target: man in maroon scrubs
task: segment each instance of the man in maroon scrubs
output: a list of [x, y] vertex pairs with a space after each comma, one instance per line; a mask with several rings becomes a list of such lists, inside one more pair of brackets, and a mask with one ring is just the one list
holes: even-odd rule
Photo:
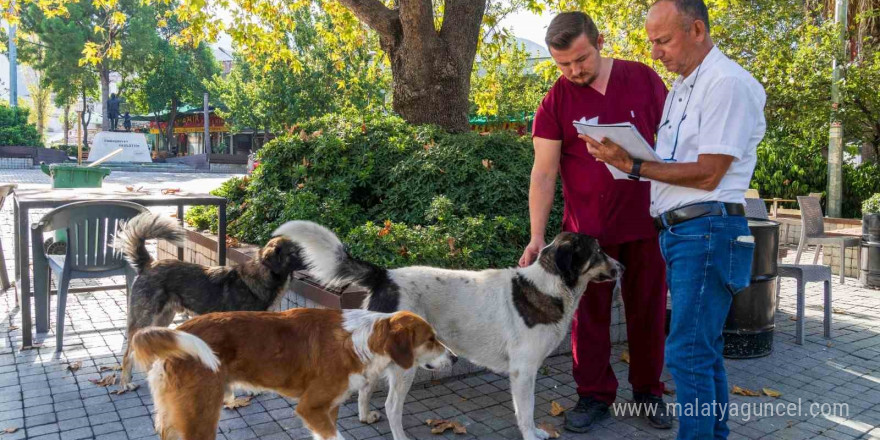
[[[529, 203], [531, 223], [531, 240], [519, 263], [522, 267], [531, 264], [545, 244], [545, 228], [553, 202], [557, 173], [562, 177], [564, 200], [563, 230], [596, 236], [606, 253], [621, 262], [626, 268], [620, 284], [625, 308], [630, 356], [629, 378], [636, 403], [657, 404], [657, 410], [645, 415], [656, 428], [671, 428], [671, 421], [662, 402], [663, 384], [660, 380], [664, 358], [664, 326], [666, 303], [665, 263], [660, 252], [657, 232], [649, 215], [650, 183], [633, 180], [615, 180], [605, 165], [592, 157], [572, 124], [574, 120], [598, 118], [600, 124], [630, 122], [653, 147], [667, 92], [662, 80], [652, 69], [640, 63], [608, 58], [600, 56], [603, 39], [590, 17], [580, 12], [566, 12], [554, 18], [548, 28], [546, 42], [553, 58], [562, 74], [538, 107], [533, 126], [535, 160], [531, 176]], [[580, 399], [576, 407], [566, 413], [565, 429], [584, 433], [609, 414], [609, 408], [616, 398], [618, 383], [609, 361], [611, 352], [610, 325], [614, 284], [590, 284], [575, 314], [572, 328], [573, 374]]]

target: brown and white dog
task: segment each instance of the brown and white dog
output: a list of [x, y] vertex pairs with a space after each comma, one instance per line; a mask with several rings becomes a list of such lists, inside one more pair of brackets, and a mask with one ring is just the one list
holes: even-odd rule
[[343, 439], [336, 427], [339, 406], [354, 391], [392, 369], [409, 369], [415, 366], [430, 369], [446, 367], [456, 359], [436, 337], [433, 328], [419, 316], [410, 312], [378, 313], [360, 310], [292, 309], [282, 312], [231, 312], [207, 314], [191, 319], [175, 329], [148, 327], [137, 332], [131, 341], [132, 355], [137, 364], [144, 367], [152, 365], [148, 379], [156, 410], [156, 429], [162, 439], [214, 439], [224, 398], [229, 399], [234, 388], [272, 390], [287, 397], [298, 399], [296, 412], [317, 439]]

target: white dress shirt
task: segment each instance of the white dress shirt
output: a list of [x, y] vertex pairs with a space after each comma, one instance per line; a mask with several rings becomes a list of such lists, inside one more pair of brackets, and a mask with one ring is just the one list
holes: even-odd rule
[[763, 86], [744, 69], [721, 52], [717, 47], [713, 47], [699, 67], [687, 77], [676, 79], [667, 97], [657, 137], [656, 151], [665, 161], [678, 163], [697, 162], [699, 154], [723, 154], [734, 158], [727, 172], [713, 192], [654, 181], [651, 184], [651, 215], [656, 216], [672, 209], [697, 202], [714, 201], [745, 204], [745, 197], [756, 163], [756, 147], [764, 136], [766, 127], [764, 112], [766, 97]]

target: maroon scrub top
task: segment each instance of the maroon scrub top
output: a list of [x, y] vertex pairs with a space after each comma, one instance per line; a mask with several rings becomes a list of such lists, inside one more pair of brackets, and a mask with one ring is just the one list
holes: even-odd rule
[[558, 79], [537, 109], [533, 125], [533, 137], [562, 141], [560, 171], [563, 187], [564, 203], [563, 230], [590, 235], [597, 238], [601, 245], [613, 245], [652, 237], [657, 235], [649, 213], [650, 199], [650, 183], [614, 179], [603, 163], [597, 161], [588, 152], [584, 141], [578, 138], [572, 122], [584, 118], [589, 120], [597, 116], [600, 124], [631, 122], [653, 148], [655, 141], [655, 135], [661, 119], [667, 90], [660, 77], [649, 67], [641, 63], [614, 59], [605, 95], [588, 86], [575, 85], [564, 77]]

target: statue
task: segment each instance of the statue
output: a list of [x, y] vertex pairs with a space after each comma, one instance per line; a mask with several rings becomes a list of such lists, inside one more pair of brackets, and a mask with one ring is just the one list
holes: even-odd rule
[[129, 112], [128, 111], [124, 113], [123, 118], [123, 125], [124, 129], [127, 133], [131, 131], [131, 120]]
[[110, 120], [111, 126], [111, 131], [116, 131], [118, 123], [120, 106], [120, 100], [114, 92], [111, 96], [107, 103], [107, 116]]

